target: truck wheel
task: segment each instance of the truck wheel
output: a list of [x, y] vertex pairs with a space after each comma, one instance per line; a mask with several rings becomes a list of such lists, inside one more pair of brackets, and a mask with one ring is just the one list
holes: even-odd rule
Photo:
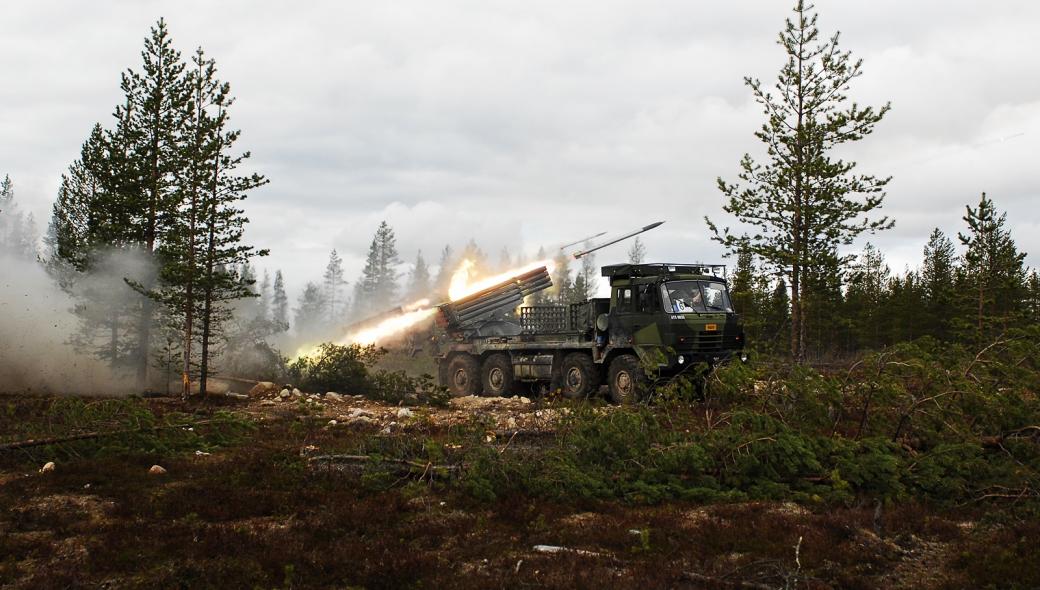
[[479, 361], [471, 355], [463, 353], [454, 355], [449, 362], [447, 373], [447, 386], [451, 395], [457, 397], [476, 395], [481, 390]]
[[564, 396], [571, 399], [583, 399], [588, 397], [599, 388], [599, 374], [595, 365], [589, 355], [584, 353], [572, 353], [564, 357], [561, 369], [561, 391]]
[[617, 357], [611, 362], [609, 370], [609, 390], [611, 401], [619, 405], [627, 405], [639, 401], [646, 393], [648, 386], [648, 379], [636, 355], [625, 354]]
[[481, 374], [484, 396], [506, 396], [512, 393], [514, 389], [514, 376], [512, 363], [508, 355], [499, 353], [492, 355], [484, 361]]

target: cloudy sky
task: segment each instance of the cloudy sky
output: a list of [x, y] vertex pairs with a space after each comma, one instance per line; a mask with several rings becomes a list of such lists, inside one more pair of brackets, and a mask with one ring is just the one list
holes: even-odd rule
[[[177, 47], [187, 54], [200, 44], [215, 60], [238, 100], [231, 115], [256, 168], [272, 181], [247, 200], [250, 242], [273, 251], [262, 267], [283, 269], [292, 292], [319, 276], [331, 247], [344, 255], [350, 276], [357, 272], [378, 221], [386, 218], [397, 232], [402, 258], [411, 263], [420, 248], [433, 261], [447, 242], [458, 248], [472, 237], [495, 259], [503, 246], [529, 253], [600, 231], [621, 232], [660, 219], [668, 222], [645, 238], [651, 260], [715, 261], [722, 253], [706, 236], [703, 215], [719, 216], [722, 200], [715, 177], [734, 179], [742, 153], [760, 153], [752, 133], [763, 119], [742, 80], [747, 75], [771, 81], [784, 59], [774, 40], [792, 3], [764, 0], [722, 3], [684, 0], [615, 1], [265, 2], [37, 1], [5, 5], [0, 42], [0, 172], [12, 175], [21, 204], [45, 220], [61, 176], [96, 120], [110, 126], [122, 69], [139, 67], [142, 40], [158, 17], [166, 18]], [[898, 221], [895, 229], [873, 238], [896, 270], [916, 264], [929, 229], [937, 226], [952, 235], [960, 228], [964, 206], [985, 190], [1008, 215], [1011, 227], [1030, 264], [1040, 266], [1040, 75], [1040, 2], [848, 1], [822, 0], [817, 4], [822, 32], [842, 31], [843, 46], [864, 60], [864, 73], [849, 94], [862, 104], [892, 102], [893, 110], [872, 136], [846, 153], [866, 172], [893, 176], [884, 210]], [[599, 253], [600, 263], [621, 261], [627, 246], [618, 245]]]

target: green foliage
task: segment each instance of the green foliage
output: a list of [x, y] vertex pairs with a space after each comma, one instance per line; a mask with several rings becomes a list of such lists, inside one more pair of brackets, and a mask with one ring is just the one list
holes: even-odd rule
[[370, 370], [388, 352], [384, 349], [356, 344], [342, 345], [323, 343], [315, 354], [300, 357], [288, 365], [289, 375], [298, 386], [308, 391], [334, 391], [365, 395], [370, 398], [395, 404], [446, 406], [450, 398], [446, 389], [435, 384], [432, 375], [411, 376], [403, 371]]
[[364, 391], [369, 388], [368, 369], [373, 366], [385, 352], [373, 345], [363, 346], [358, 344], [342, 345], [323, 343], [313, 355], [299, 357], [288, 365], [289, 375], [298, 386], [308, 391], [336, 391], [345, 392]]

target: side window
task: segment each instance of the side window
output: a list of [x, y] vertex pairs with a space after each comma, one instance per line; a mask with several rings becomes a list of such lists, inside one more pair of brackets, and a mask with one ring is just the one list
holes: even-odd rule
[[658, 311], [658, 304], [655, 290], [652, 285], [644, 285], [639, 288], [638, 304], [640, 312], [651, 313]]
[[633, 300], [633, 291], [629, 286], [624, 288], [618, 288], [617, 295], [616, 307], [619, 312], [630, 312], [634, 311]]

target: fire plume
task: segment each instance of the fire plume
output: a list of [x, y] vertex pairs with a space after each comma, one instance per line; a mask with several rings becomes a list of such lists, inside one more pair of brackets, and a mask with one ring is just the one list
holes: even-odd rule
[[[403, 313], [383, 320], [375, 325], [365, 327], [349, 333], [337, 341], [337, 345], [358, 344], [363, 345], [376, 344], [382, 341], [404, 333], [424, 321], [433, 317], [437, 312], [437, 308], [430, 305], [430, 299], [421, 299], [401, 308]], [[456, 301], [467, 296], [506, 281], [511, 278], [545, 266], [551, 273], [554, 267], [553, 260], [543, 260], [490, 276], [477, 279], [474, 275], [474, 263], [467, 259], [462, 262], [451, 278], [448, 295], [450, 301]], [[301, 347], [297, 352], [296, 358], [312, 356], [318, 352], [318, 347]]]
[[491, 276], [474, 281], [472, 275], [474, 263], [468, 259], [463, 261], [451, 278], [448, 295], [451, 301], [456, 301], [465, 297], [503, 282], [509, 279], [544, 266], [551, 273], [554, 268], [553, 260], [544, 260], [535, 262]]

